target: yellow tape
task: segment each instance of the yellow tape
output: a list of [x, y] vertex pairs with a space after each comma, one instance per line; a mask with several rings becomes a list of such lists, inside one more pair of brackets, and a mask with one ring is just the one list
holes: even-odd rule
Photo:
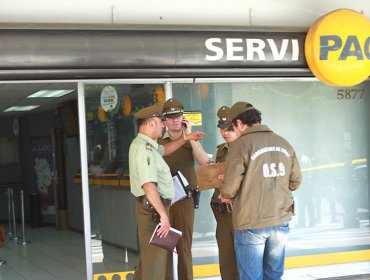
[[[311, 266], [317, 266], [335, 264], [354, 262], [366, 261], [370, 261], [370, 250], [362, 250], [358, 251], [354, 251], [333, 253], [291, 257], [286, 257], [285, 262], [285, 269], [294, 268], [306, 267]], [[205, 265], [199, 265], [193, 266], [193, 270], [194, 278], [220, 276], [219, 264], [207, 264]], [[126, 277], [133, 274], [133, 271], [129, 271], [125, 272], [120, 272], [100, 274], [94, 274], [94, 280], [124, 280], [128, 279]]]
[[94, 274], [93, 276], [94, 278], [92, 279], [97, 280], [126, 280], [128, 275], [133, 275], [133, 271], [129, 271], [125, 272], [116, 272], [112, 273]]
[[360, 251], [354, 251], [333, 253], [313, 255], [302, 256], [292, 257], [287, 257], [285, 260], [285, 268], [295, 268], [311, 266], [315, 266], [335, 264], [354, 262], [366, 261], [370, 261], [370, 250], [362, 250]]
[[[302, 172], [317, 170], [332, 168], [343, 167], [345, 166], [345, 163], [330, 163], [332, 164], [327, 164], [315, 166], [304, 168], [301, 169]], [[351, 163], [356, 165], [361, 164], [367, 163], [367, 159], [355, 159], [351, 161]]]

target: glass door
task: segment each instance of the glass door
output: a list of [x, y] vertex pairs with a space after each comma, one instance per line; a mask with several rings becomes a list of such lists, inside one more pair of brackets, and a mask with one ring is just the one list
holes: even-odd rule
[[[86, 141], [87, 179], [88, 184], [87, 195], [84, 205], [88, 199], [90, 220], [86, 221], [87, 217], [85, 212], [85, 227], [88, 221], [90, 225], [90, 238], [86, 244], [91, 256], [87, 255], [89, 261], [91, 257], [92, 271], [95, 278], [113, 273], [124, 276], [132, 272], [137, 264], [137, 258], [139, 249], [138, 245], [137, 226], [135, 212], [136, 198], [130, 193], [128, 162], [128, 153], [130, 144], [137, 134], [136, 121], [133, 114], [142, 108], [160, 101], [165, 102], [164, 83], [129, 83], [115, 83], [83, 84], [85, 110], [84, 114], [85, 120]], [[82, 182], [80, 171], [76, 176], [77, 181]]]

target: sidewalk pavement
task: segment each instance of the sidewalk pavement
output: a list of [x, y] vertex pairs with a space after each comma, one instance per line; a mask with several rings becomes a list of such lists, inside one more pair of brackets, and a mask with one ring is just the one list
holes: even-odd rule
[[[282, 280], [313, 280], [317, 279], [338, 280], [370, 280], [370, 261], [366, 261], [364, 262], [359, 262], [339, 264], [300, 268], [286, 269]], [[196, 278], [198, 280], [221, 280], [220, 276], [216, 277]]]

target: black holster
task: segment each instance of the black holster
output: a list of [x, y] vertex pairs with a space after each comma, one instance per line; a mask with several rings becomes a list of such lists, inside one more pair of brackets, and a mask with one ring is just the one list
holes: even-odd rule
[[194, 208], [197, 209], [199, 208], [200, 198], [201, 193], [199, 189], [197, 188], [192, 191], [192, 195], [194, 200]]

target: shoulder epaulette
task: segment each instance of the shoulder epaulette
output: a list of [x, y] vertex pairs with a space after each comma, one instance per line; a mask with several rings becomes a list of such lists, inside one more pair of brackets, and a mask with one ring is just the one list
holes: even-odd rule
[[150, 151], [152, 151], [152, 145], [148, 143], [146, 143], [146, 149]]
[[225, 147], [226, 143], [221, 143], [223, 144], [220, 144], [216, 147], [219, 149], [223, 149]]

